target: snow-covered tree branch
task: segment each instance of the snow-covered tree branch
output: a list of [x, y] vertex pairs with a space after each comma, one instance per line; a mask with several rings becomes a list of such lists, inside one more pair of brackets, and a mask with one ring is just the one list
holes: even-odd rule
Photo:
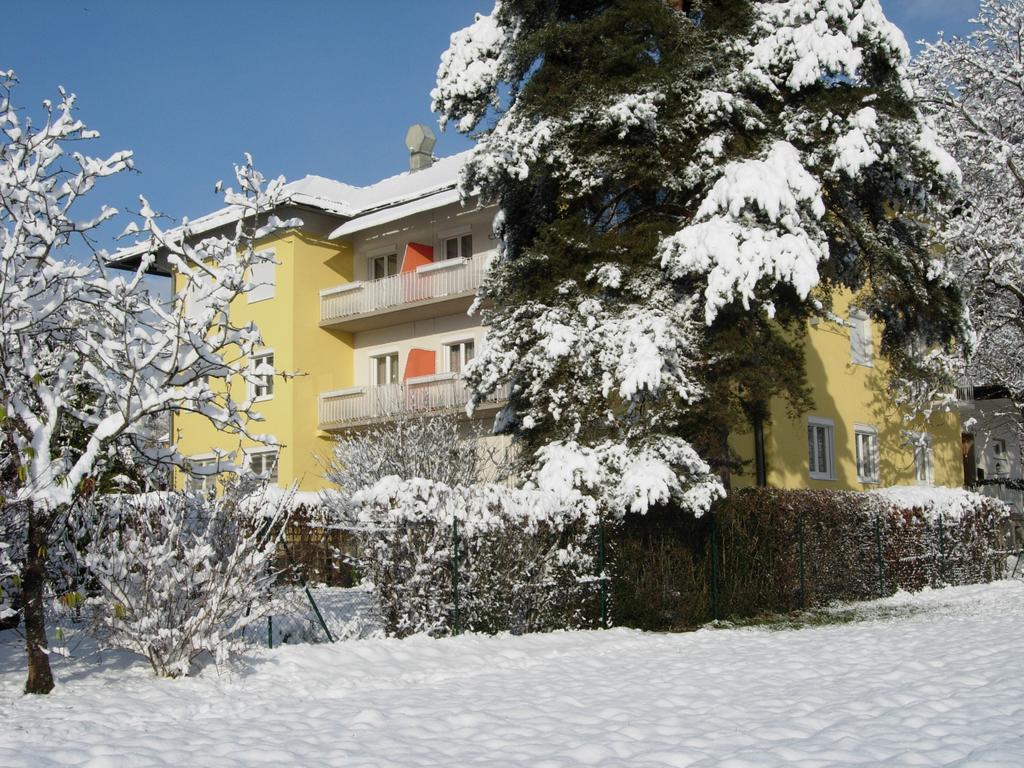
[[914, 61], [913, 73], [923, 108], [935, 121], [940, 137], [964, 169], [961, 197], [951, 206], [944, 239], [960, 280], [968, 294], [975, 344], [969, 374], [979, 383], [1005, 386], [1020, 405], [1024, 400], [1024, 215], [1024, 76], [1024, 2], [1020, 0], [981, 0], [974, 31], [965, 37], [929, 43]]
[[[132, 223], [126, 232], [146, 232], [148, 253], [133, 274], [114, 269], [109, 254], [94, 248], [89, 235], [118, 212], [107, 206], [82, 213], [98, 181], [132, 168], [130, 151], [95, 158], [76, 148], [99, 135], [75, 117], [75, 97], [61, 89], [57, 103], [45, 102], [42, 121], [35, 123], [13, 104], [15, 77], [10, 71], [0, 76], [0, 372], [0, 509], [7, 529], [25, 542], [22, 570], [27, 643], [30, 662], [29, 692], [46, 692], [51, 688], [42, 611], [45, 552], [62, 535], [64, 515], [75, 501], [90, 495], [111, 465], [128, 457], [144, 465], [183, 463], [173, 445], [152, 444], [150, 429], [153, 418], [186, 411], [200, 414], [225, 431], [255, 438], [250, 422], [260, 419], [248, 397], [236, 398], [237, 384], [254, 378], [246, 359], [261, 339], [256, 327], [234, 325], [227, 314], [231, 301], [251, 288], [250, 267], [273, 256], [256, 248], [256, 240], [283, 223], [264, 216], [274, 205], [284, 180], [266, 183], [249, 159], [235, 170], [239, 191], [228, 190], [224, 199], [240, 214], [233, 231], [195, 243], [186, 225], [168, 232], [160, 227], [158, 214], [143, 199], [141, 209], [142, 226]], [[184, 279], [184, 287], [167, 302], [148, 289], [143, 277], [160, 250]]]

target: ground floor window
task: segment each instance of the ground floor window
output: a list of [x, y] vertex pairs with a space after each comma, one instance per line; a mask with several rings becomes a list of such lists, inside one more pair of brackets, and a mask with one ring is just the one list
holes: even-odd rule
[[931, 436], [926, 433], [914, 433], [911, 438], [914, 451], [915, 467], [915, 478], [917, 483], [923, 485], [931, 485], [934, 481], [934, 451]]
[[858, 425], [855, 429], [855, 448], [858, 480], [862, 483], [878, 483], [880, 479], [879, 456], [879, 442], [877, 432], [873, 427]]
[[834, 467], [834, 423], [829, 420], [811, 417], [807, 424], [809, 475], [813, 479], [830, 480], [835, 478]]
[[278, 482], [278, 455], [276, 450], [251, 451], [248, 455], [249, 468], [252, 472], [273, 484]]

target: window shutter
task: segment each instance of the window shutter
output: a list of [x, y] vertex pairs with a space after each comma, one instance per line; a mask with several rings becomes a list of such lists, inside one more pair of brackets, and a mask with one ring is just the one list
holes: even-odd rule
[[253, 289], [248, 293], [248, 302], [251, 303], [273, 298], [275, 294], [275, 270], [277, 265], [272, 261], [263, 261], [255, 264], [251, 267], [251, 279], [254, 285]]
[[851, 349], [851, 362], [856, 365], [872, 366], [872, 358], [873, 354], [871, 332], [871, 322], [867, 314], [860, 310], [852, 310], [849, 316], [850, 339]]

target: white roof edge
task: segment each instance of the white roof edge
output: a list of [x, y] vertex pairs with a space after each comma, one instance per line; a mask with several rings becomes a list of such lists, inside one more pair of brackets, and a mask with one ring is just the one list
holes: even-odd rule
[[371, 228], [375, 226], [386, 224], [408, 216], [442, 207], [460, 201], [460, 195], [457, 189], [447, 189], [427, 196], [396, 205], [377, 209], [372, 212], [353, 218], [339, 226], [329, 234], [328, 239], [335, 239]]
[[[320, 176], [307, 176], [287, 184], [294, 189], [287, 190], [280, 205], [293, 205], [311, 208], [333, 215], [363, 222], [349, 231], [359, 231], [378, 223], [386, 223], [419, 211], [428, 210], [457, 201], [459, 197], [456, 187], [460, 169], [472, 150], [467, 151], [437, 160], [431, 167], [415, 172], [407, 171], [363, 187], [355, 187]], [[226, 206], [188, 222], [189, 235], [199, 235], [233, 223], [239, 219], [239, 206]], [[140, 241], [116, 251], [111, 255], [110, 262], [124, 261], [141, 255], [149, 250], [149, 241]], [[337, 233], [351, 222], [346, 222], [330, 234], [330, 238], [342, 236]], [[179, 235], [181, 226], [166, 231], [167, 235]], [[336, 192], [351, 198], [347, 200], [329, 195]], [[417, 183], [429, 182], [424, 187], [416, 188]]]

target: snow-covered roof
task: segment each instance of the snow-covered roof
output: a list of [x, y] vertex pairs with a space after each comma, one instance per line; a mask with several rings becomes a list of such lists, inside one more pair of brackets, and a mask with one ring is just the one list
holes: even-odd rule
[[[435, 161], [429, 168], [416, 171], [406, 171], [361, 188], [317, 175], [309, 175], [284, 185], [282, 203], [310, 208], [351, 220], [352, 228], [339, 234], [345, 225], [330, 234], [333, 238], [408, 215], [446, 205], [459, 199], [456, 189], [460, 169], [467, 159], [470, 150]], [[200, 235], [235, 222], [241, 213], [239, 206], [228, 206], [187, 222], [190, 235]], [[149, 242], [140, 242], [117, 251], [113, 261], [127, 261], [145, 253]]]
[[441, 206], [456, 202], [460, 199], [459, 191], [453, 188], [439, 192], [395, 206], [381, 208], [371, 213], [353, 218], [331, 232], [330, 239], [336, 239], [380, 225], [396, 221], [412, 215], [437, 208]]

